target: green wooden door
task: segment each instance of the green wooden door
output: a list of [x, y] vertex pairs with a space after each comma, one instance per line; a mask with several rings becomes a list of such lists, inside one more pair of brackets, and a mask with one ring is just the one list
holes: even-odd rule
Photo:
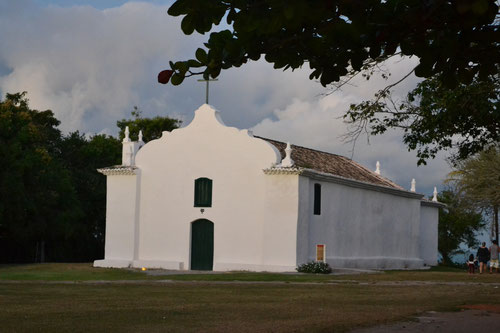
[[204, 219], [200, 219], [192, 223], [191, 237], [191, 270], [213, 270], [214, 231], [214, 224], [208, 220]]

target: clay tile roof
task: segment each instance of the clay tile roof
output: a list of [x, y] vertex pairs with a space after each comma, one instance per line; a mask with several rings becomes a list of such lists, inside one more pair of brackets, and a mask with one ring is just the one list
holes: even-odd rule
[[[291, 145], [292, 151], [291, 158], [295, 161], [295, 166], [314, 170], [346, 178], [382, 186], [405, 190], [402, 187], [370, 170], [346, 157], [316, 150], [295, 145]], [[268, 142], [275, 146], [280, 152], [283, 159], [285, 156], [286, 143], [266, 138], [255, 136]]]

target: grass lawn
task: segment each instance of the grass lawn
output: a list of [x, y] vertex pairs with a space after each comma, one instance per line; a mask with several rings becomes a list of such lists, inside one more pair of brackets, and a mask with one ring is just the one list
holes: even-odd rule
[[0, 280], [33, 280], [56, 281], [77, 281], [100, 280], [136, 280], [149, 279], [145, 274], [138, 270], [134, 271], [130, 270], [120, 269], [94, 268], [91, 263], [78, 263], [74, 264], [68, 263], [46, 263], [42, 264], [8, 265], [0, 265]]
[[500, 275], [493, 274], [471, 275], [467, 274], [465, 270], [447, 267], [434, 267], [429, 270], [403, 271], [382, 271], [372, 274], [338, 275], [306, 274], [257, 273], [251, 272], [222, 272], [218, 274], [189, 274], [167, 275], [149, 275], [139, 270], [95, 268], [89, 263], [78, 263], [74, 264], [62, 263], [47, 263], [45, 264], [10, 265], [0, 265], [0, 280], [33, 280], [56, 281], [125, 280], [158, 280], [193, 281], [241, 281], [250, 282], [254, 281], [305, 282], [342, 282], [365, 283], [387, 281], [425, 281], [448, 282], [500, 282]]
[[[188, 332], [192, 331], [215, 332], [249, 332], [262, 331], [285, 332], [341, 332], [357, 327], [370, 326], [405, 319], [425, 311], [453, 311], [470, 304], [500, 304], [500, 275], [481, 275], [469, 276], [463, 271], [447, 271], [440, 269], [429, 271], [394, 271], [381, 273], [343, 276], [289, 275], [284, 274], [234, 273], [195, 275], [151, 276], [140, 272], [110, 269], [94, 269], [88, 264], [44, 264], [37, 265], [0, 266], [0, 320], [2, 332], [24, 332], [41, 331], [56, 332], [73, 331], [77, 332], [98, 331], [122, 332], [137, 331]], [[67, 283], [56, 281], [115, 280], [151, 280], [155, 279], [206, 279], [196, 283], [173, 282], [169, 283], [158, 283], [154, 281], [118, 282], [109, 284], [94, 282]], [[248, 281], [335, 282], [314, 284], [308, 283], [213, 283], [209, 281], [238, 280]], [[446, 284], [445, 281], [462, 282], [485, 282], [481, 284]], [[409, 281], [437, 281], [429, 284], [404, 284]], [[48, 283], [39, 280], [53, 281]]]

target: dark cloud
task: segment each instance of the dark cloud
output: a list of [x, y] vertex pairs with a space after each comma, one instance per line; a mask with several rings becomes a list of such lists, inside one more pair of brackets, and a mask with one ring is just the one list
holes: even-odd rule
[[[130, 116], [134, 106], [138, 106], [146, 117], [165, 115], [181, 118], [185, 124], [192, 120], [193, 112], [205, 101], [205, 85], [190, 77], [180, 86], [157, 84], [158, 72], [168, 67], [169, 60], [183, 60], [192, 57], [196, 48], [206, 40], [207, 36], [184, 36], [180, 29], [180, 20], [165, 14], [168, 7], [150, 3], [134, 2], [103, 10], [89, 6], [81, 7], [67, 7], [47, 6], [24, 0], [20, 1], [0, 0], [0, 92], [27, 91], [33, 108], [52, 109], [61, 121], [61, 130], [116, 134], [116, 120]], [[260, 61], [226, 71], [210, 87], [210, 103], [218, 109], [227, 125], [243, 128], [255, 127], [255, 131], [262, 135], [349, 156], [349, 147], [340, 143], [339, 136], [346, 131], [344, 124], [338, 118], [350, 103], [371, 97], [374, 91], [387, 83], [376, 77], [367, 84], [362, 80], [356, 81], [340, 94], [322, 98], [325, 91], [320, 85], [308, 79], [308, 69], [283, 72], [272, 69], [272, 65]], [[401, 133], [390, 133], [382, 137], [372, 138], [372, 146], [358, 142], [355, 159], [373, 168], [379, 159], [384, 173], [408, 188], [411, 178], [417, 178], [417, 188], [429, 193], [430, 186], [440, 183], [449, 168], [440, 159], [426, 168], [416, 168], [416, 160], [401, 143]], [[395, 79], [411, 67], [411, 62], [390, 63]], [[416, 83], [414, 78], [401, 87], [401, 95]]]

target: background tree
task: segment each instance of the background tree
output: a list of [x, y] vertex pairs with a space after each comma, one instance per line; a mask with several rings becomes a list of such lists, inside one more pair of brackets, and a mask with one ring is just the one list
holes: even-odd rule
[[469, 201], [482, 208], [492, 216], [492, 238], [499, 240], [498, 219], [498, 213], [500, 205], [500, 146], [495, 145], [466, 160], [459, 163], [454, 171], [449, 174], [448, 181], [454, 184], [463, 196]]
[[114, 137], [103, 135], [96, 135], [88, 138], [76, 131], [63, 138], [60, 146], [62, 159], [65, 167], [68, 171], [77, 194], [77, 198], [82, 210], [81, 216], [73, 221], [74, 227], [77, 231], [68, 238], [60, 241], [51, 258], [58, 261], [73, 261], [86, 262], [105, 257], [104, 256], [106, 198], [106, 177], [98, 173], [96, 169], [121, 163], [121, 142]]
[[134, 106], [134, 110], [131, 112], [133, 119], [124, 119], [117, 121], [117, 125], [120, 129], [119, 135], [119, 139], [123, 140], [124, 136], [125, 126], [129, 126], [130, 136], [136, 141], [140, 130], [142, 130], [143, 136], [143, 141], [147, 142], [161, 137], [163, 131], [171, 131], [177, 128], [181, 125], [182, 121], [177, 119], [173, 119], [168, 117], [163, 117], [157, 116], [153, 118], [142, 118], [142, 113], [137, 106]]
[[472, 206], [468, 200], [459, 192], [452, 188], [449, 189], [442, 191], [438, 197], [439, 202], [446, 203], [447, 209], [440, 208], [438, 230], [438, 249], [442, 257], [443, 263], [447, 264], [452, 263], [452, 256], [464, 252], [459, 248], [463, 243], [470, 248], [476, 247], [478, 243], [476, 235], [485, 225], [482, 219], [482, 215], [477, 211], [477, 207]]
[[44, 261], [47, 247], [51, 246], [56, 240], [69, 238], [75, 231], [72, 221], [82, 214], [71, 179], [59, 156], [60, 132], [57, 128], [59, 122], [50, 110], [42, 112], [30, 109], [24, 92], [14, 94], [7, 94], [5, 100], [0, 101], [0, 155], [2, 163], [0, 163], [0, 262]]
[[418, 84], [416, 88], [408, 93], [406, 100], [402, 101], [397, 101], [392, 97], [390, 89], [386, 88], [379, 91], [373, 100], [351, 105], [350, 109], [343, 118], [352, 125], [351, 131], [347, 136], [350, 140], [354, 140], [361, 134], [367, 132], [373, 135], [382, 134], [390, 128], [398, 128], [404, 130], [403, 142], [412, 150], [417, 149], [418, 164], [425, 164], [425, 160], [436, 155], [438, 151], [446, 149], [456, 149], [453, 161], [458, 162], [481, 151], [485, 148], [500, 141], [500, 76], [496, 74], [489, 77], [482, 81], [475, 79], [469, 84], [460, 84], [453, 88], [445, 87], [439, 77], [433, 77], [425, 80]]
[[[42, 112], [30, 109], [25, 93], [7, 94], [6, 99], [0, 102], [0, 185], [0, 262], [67, 261], [76, 261], [87, 262], [104, 257], [106, 186], [106, 177], [98, 173], [96, 169], [120, 163], [122, 146], [120, 140], [106, 135], [98, 135], [87, 137], [77, 131], [64, 136], [57, 128], [59, 122], [50, 110]], [[121, 120], [122, 130], [129, 124], [133, 136], [138, 134], [138, 129], [143, 129], [146, 141], [160, 137], [163, 130], [171, 130], [178, 127], [180, 120], [158, 117], [150, 119], [140, 117], [140, 112], [136, 107], [133, 113], [135, 120]]]

